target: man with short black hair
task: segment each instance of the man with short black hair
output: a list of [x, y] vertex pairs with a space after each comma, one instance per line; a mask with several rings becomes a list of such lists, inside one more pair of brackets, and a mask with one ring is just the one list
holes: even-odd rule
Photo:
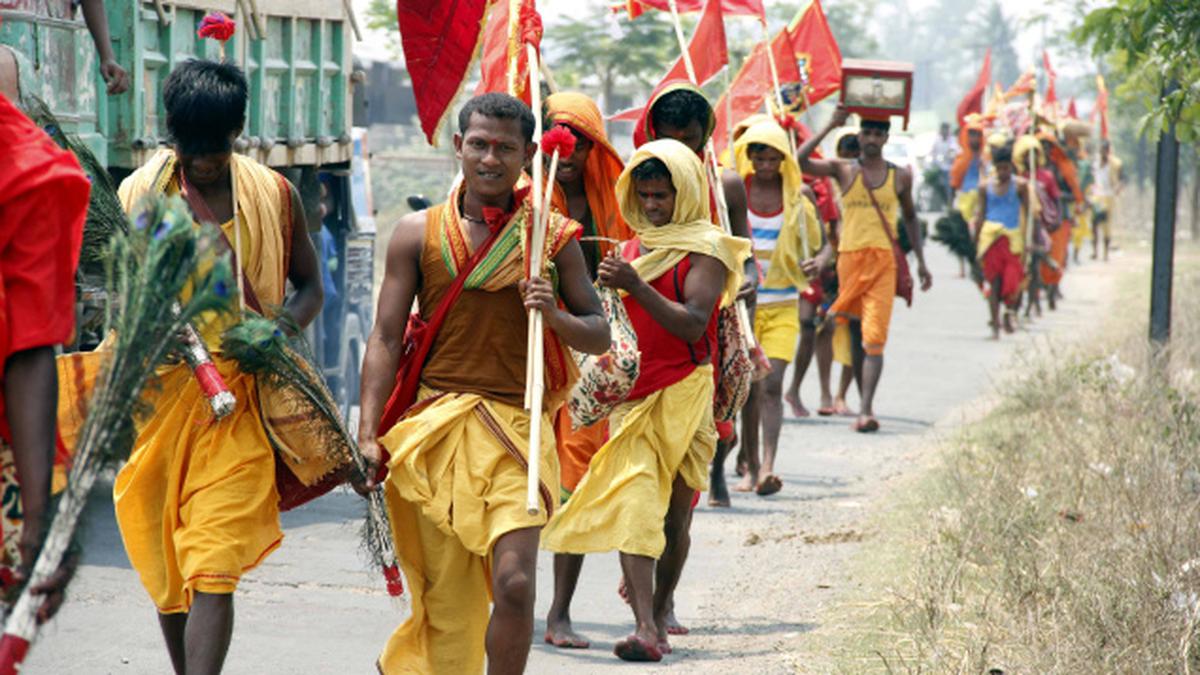
[[[219, 355], [221, 335], [249, 310], [272, 318], [278, 310], [294, 324], [304, 327], [320, 312], [323, 296], [319, 265], [308, 233], [298, 192], [281, 174], [233, 151], [233, 143], [244, 127], [248, 83], [237, 65], [192, 59], [175, 67], [163, 85], [163, 105], [172, 148], [161, 150], [120, 184], [119, 196], [126, 211], [132, 213], [149, 194], [182, 195], [200, 226], [218, 228], [233, 255], [234, 273], [242, 275], [244, 295], [232, 310], [203, 316], [196, 325], [237, 404], [233, 414], [213, 421], [205, 396], [190, 369], [180, 363], [161, 373], [158, 390], [149, 395], [154, 413], [140, 430], [131, 455], [114, 482], [114, 508], [128, 556], [155, 604], [173, 667], [178, 674], [220, 672], [232, 638], [233, 596], [242, 575], [259, 564], [281, 544], [275, 457], [260, 410], [257, 377], [240, 372], [236, 363]], [[289, 281], [295, 292], [286, 296]]]
[[[378, 465], [385, 447], [389, 457], [383, 483], [398, 558], [412, 594], [412, 616], [392, 634], [377, 664], [382, 673], [479, 673], [486, 657], [490, 673], [522, 673], [532, 640], [537, 552], [541, 527], [558, 507], [558, 465], [550, 415], [562, 403], [575, 375], [565, 347], [592, 354], [604, 353], [611, 346], [608, 326], [576, 240], [579, 224], [554, 212], [549, 216], [544, 257], [555, 265], [557, 285], [536, 274], [526, 282], [523, 232], [533, 214], [528, 188], [516, 189], [526, 162], [535, 157], [534, 118], [526, 105], [511, 96], [493, 93], [473, 98], [462, 109], [454, 145], [462, 167], [462, 181], [452, 189], [447, 202], [401, 218], [389, 244], [375, 327], [369, 339], [363, 365], [359, 444], [370, 465]], [[389, 402], [405, 341], [405, 330], [413, 300], [418, 298], [421, 318], [428, 324], [444, 302], [450, 302], [440, 329], [422, 335], [433, 343], [423, 365], [415, 404]], [[527, 457], [531, 416], [524, 408], [528, 311], [541, 310], [546, 328], [546, 393], [539, 457]], [[525, 506], [528, 462], [540, 461], [541, 509], [532, 516]], [[369, 470], [360, 491], [376, 489], [375, 470]], [[450, 297], [456, 277], [466, 277], [458, 298]]]
[[865, 433], [878, 431], [879, 423], [874, 413], [873, 403], [883, 366], [883, 355], [897, 283], [897, 272], [892, 243], [898, 234], [896, 218], [901, 214], [918, 263], [917, 272], [922, 290], [927, 291], [932, 286], [932, 278], [925, 264], [921, 235], [912, 196], [913, 177], [908, 169], [892, 165], [883, 158], [882, 149], [888, 138], [891, 124], [885, 119], [863, 119], [859, 136], [862, 156], [858, 161], [813, 159], [812, 153], [833, 129], [844, 124], [850, 113], [840, 105], [828, 124], [799, 148], [798, 154], [802, 169], [807, 173], [837, 178], [843, 195], [843, 216], [839, 240], [838, 261], [839, 297], [829, 310], [843, 324], [856, 317], [861, 320], [860, 335], [855, 338], [855, 370], [861, 382], [861, 409], [853, 429]]

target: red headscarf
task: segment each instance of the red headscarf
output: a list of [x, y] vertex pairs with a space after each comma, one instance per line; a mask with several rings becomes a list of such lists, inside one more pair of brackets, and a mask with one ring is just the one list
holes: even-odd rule
[[[689, 81], [685, 80], [669, 80], [660, 84], [652, 93], [638, 120], [633, 133], [633, 141], [635, 148], [656, 139], [651, 112], [653, 107], [667, 94], [675, 91], [684, 90], [691, 91], [704, 98], [703, 92]], [[716, 118], [710, 104], [708, 118], [705, 131], [705, 142], [712, 134], [716, 125]]]

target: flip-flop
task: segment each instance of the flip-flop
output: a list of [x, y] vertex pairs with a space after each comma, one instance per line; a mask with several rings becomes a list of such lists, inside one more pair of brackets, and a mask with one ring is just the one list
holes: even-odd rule
[[657, 645], [643, 640], [636, 635], [631, 635], [614, 646], [614, 654], [622, 660], [638, 662], [660, 662], [664, 656]]
[[880, 427], [879, 423], [875, 418], [871, 417], [865, 422], [860, 423], [856, 421], [853, 426], [854, 430], [860, 433], [870, 433], [877, 432]]
[[690, 633], [690, 629], [684, 626], [678, 624], [674, 625], [668, 625], [667, 630], [668, 635], [686, 635]]
[[555, 640], [548, 630], [544, 636], [544, 642], [557, 648], [568, 649], [588, 649], [590, 646], [590, 642], [582, 638], [578, 641], [569, 639]]
[[773, 474], [769, 474], [761, 480], [755, 491], [758, 496], [769, 496], [779, 492], [782, 488], [782, 480], [777, 476]]
[[825, 407], [818, 408], [817, 413], [819, 416], [826, 417], [832, 416], [836, 414], [836, 409], [831, 406]]
[[714, 497], [710, 494], [708, 501], [708, 506], [712, 508], [731, 508], [731, 500], [727, 498], [721, 499]]

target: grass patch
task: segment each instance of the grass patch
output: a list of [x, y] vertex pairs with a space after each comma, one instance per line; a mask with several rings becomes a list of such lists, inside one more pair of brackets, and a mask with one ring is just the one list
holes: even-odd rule
[[[1200, 374], [1200, 262], [1194, 249], [1184, 248], [1178, 262], [1173, 340], [1169, 353], [1155, 354], [1147, 343], [1144, 321], [1129, 321], [1130, 316], [1145, 317], [1145, 293], [1127, 292], [1104, 340], [1025, 357], [1016, 377], [1001, 385], [998, 405], [983, 419], [955, 433], [932, 469], [910, 480], [876, 528], [884, 535], [863, 553], [860, 579], [868, 591], [837, 611], [804, 651], [818, 652], [802, 669], [818, 672], [987, 673], [1200, 672]], [[1148, 288], [1141, 273], [1134, 288]]]

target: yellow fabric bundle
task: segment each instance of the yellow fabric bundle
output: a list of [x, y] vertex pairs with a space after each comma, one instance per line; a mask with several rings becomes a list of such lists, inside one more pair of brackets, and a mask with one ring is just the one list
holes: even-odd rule
[[699, 491], [707, 488], [708, 467], [717, 441], [711, 406], [714, 385], [712, 365], [699, 366], [683, 380], [643, 398], [620, 405], [610, 418], [611, 437], [592, 458], [588, 471], [570, 498], [542, 532], [542, 546], [548, 550], [581, 554], [616, 550], [630, 554], [658, 558], [666, 545], [663, 525], [676, 475], [681, 475], [689, 486]]
[[[648, 280], [656, 279], [671, 270], [691, 252], [717, 258], [727, 268], [722, 305], [732, 304], [743, 281], [743, 263], [751, 255], [751, 243], [746, 239], [729, 235], [712, 223], [707, 180], [703, 166], [695, 153], [678, 141], [667, 139], [647, 143], [637, 150], [618, 179], [616, 189], [622, 214], [648, 252], [631, 263], [642, 278]], [[649, 221], [641, 207], [632, 184], [631, 174], [634, 168], [651, 158], [657, 158], [668, 167], [676, 192], [672, 222], [657, 227]]]

